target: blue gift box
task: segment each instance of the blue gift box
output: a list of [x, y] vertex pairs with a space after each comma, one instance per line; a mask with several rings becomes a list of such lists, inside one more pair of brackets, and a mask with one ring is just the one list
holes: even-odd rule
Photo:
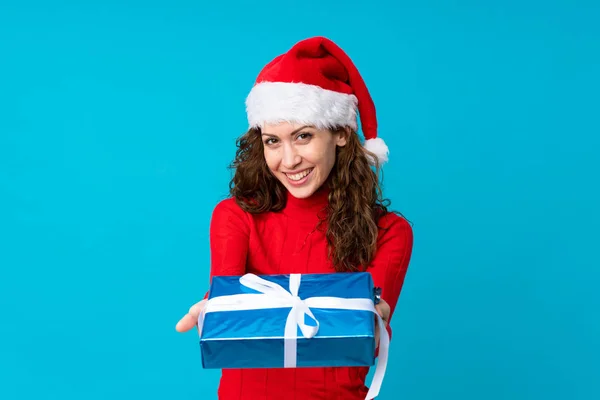
[[[289, 367], [289, 352], [293, 349], [295, 353], [292, 367], [302, 367], [373, 366], [375, 358], [375, 323], [373, 311], [373, 301], [374, 285], [370, 274], [365, 272], [352, 273], [273, 275], [251, 276], [278, 287], [276, 292], [283, 295], [277, 299], [261, 293], [263, 285], [259, 283], [254, 287], [243, 284], [245, 277], [233, 276], [215, 276], [212, 280], [205, 313], [199, 320], [202, 363], [204, 368], [274, 368]], [[293, 307], [285, 302], [286, 295], [298, 310], [307, 306], [314, 317], [302, 314], [300, 318], [310, 329], [318, 324], [318, 330], [313, 337], [306, 337], [298, 325], [294, 323], [295, 338], [284, 338], [285, 327]], [[296, 297], [290, 294], [292, 278], [300, 279]], [[359, 309], [346, 309], [355, 307], [352, 302], [360, 304]]]

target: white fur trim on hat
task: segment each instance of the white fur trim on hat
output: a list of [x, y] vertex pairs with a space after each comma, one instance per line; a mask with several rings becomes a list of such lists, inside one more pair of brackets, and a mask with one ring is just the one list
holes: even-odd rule
[[[389, 149], [383, 139], [376, 137], [378, 138], [369, 139], [365, 141], [364, 146], [365, 149], [375, 154], [379, 161], [380, 165], [387, 162], [388, 160]], [[374, 164], [370, 156], [368, 156], [370, 163]]]
[[269, 82], [262, 82], [253, 87], [246, 100], [246, 108], [248, 120], [250, 127], [260, 127], [266, 123], [273, 123], [290, 122], [311, 125], [321, 129], [348, 126], [357, 131], [357, 107], [358, 101], [356, 96], [324, 89], [318, 86], [301, 83]]

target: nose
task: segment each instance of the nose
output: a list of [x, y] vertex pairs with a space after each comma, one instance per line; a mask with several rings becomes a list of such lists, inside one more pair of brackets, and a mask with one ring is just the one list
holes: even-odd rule
[[283, 152], [282, 163], [283, 167], [289, 170], [293, 170], [301, 162], [301, 158], [294, 146], [290, 144], [286, 144], [283, 148]]

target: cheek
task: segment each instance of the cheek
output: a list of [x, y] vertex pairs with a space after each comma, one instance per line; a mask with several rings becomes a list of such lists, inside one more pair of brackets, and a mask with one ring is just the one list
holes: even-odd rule
[[314, 162], [321, 167], [323, 173], [327, 174], [331, 169], [335, 162], [336, 150], [335, 146], [324, 146], [314, 153], [313, 158]]
[[269, 169], [273, 171], [277, 169], [279, 164], [277, 151], [266, 149], [264, 151], [264, 158], [267, 165]]
[[330, 148], [322, 143], [310, 143], [312, 144], [303, 148], [301, 154], [302, 158], [311, 163], [315, 165], [322, 166], [326, 165], [330, 156], [329, 152]]

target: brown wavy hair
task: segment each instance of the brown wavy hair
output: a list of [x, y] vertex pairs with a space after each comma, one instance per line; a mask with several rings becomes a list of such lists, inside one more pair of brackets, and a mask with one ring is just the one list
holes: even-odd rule
[[[376, 160], [375, 155], [364, 149], [355, 131], [349, 131], [345, 147], [337, 147], [335, 164], [325, 184], [329, 185], [329, 205], [321, 219], [320, 227], [327, 220], [326, 235], [330, 257], [336, 271], [347, 272], [364, 270], [371, 262], [376, 252], [379, 227], [378, 222], [380, 217], [387, 212], [389, 201], [383, 199], [379, 180], [380, 168], [377, 163], [372, 167], [369, 163], [368, 156]], [[287, 189], [270, 171], [265, 161], [260, 129], [251, 129], [236, 140], [237, 147], [236, 156], [230, 166], [235, 172], [229, 184], [230, 194], [241, 208], [250, 213], [258, 213], [282, 210], [285, 206]], [[345, 131], [343, 127], [335, 131]]]

